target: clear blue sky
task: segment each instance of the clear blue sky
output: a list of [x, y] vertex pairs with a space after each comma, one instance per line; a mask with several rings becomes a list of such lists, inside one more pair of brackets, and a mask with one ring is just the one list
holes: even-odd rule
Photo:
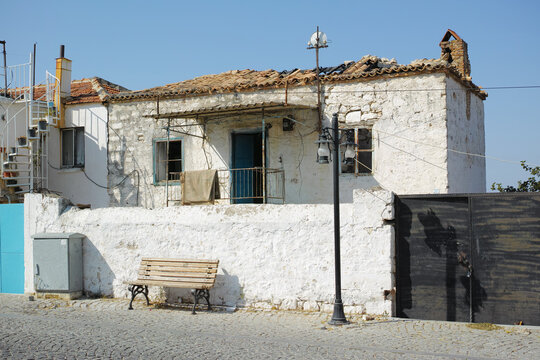
[[[102, 1], [4, 1], [1, 7], [0, 40], [7, 40], [8, 65], [26, 62], [34, 42], [37, 42], [37, 80], [43, 80], [45, 69], [53, 71], [60, 44], [66, 44], [66, 57], [73, 59], [73, 79], [98, 76], [131, 89], [142, 89], [233, 69], [275, 69], [310, 68], [314, 66], [314, 54], [306, 49], [307, 40], [318, 24], [332, 42], [321, 54], [322, 66], [336, 65], [346, 60], [357, 60], [367, 54], [393, 58], [404, 64], [418, 58], [437, 58], [440, 54], [439, 42], [448, 28], [453, 29], [468, 43], [473, 82], [483, 87], [526, 85], [540, 85], [540, 68], [537, 64], [540, 57], [540, 1], [522, 1], [337, 1]], [[540, 133], [540, 118], [537, 107], [540, 103], [540, 89], [517, 89], [513, 90], [490, 90], [485, 105], [486, 155], [540, 165], [539, 137]], [[506, 184], [514, 184], [525, 176], [519, 165], [487, 160], [487, 182], [500, 181]]]

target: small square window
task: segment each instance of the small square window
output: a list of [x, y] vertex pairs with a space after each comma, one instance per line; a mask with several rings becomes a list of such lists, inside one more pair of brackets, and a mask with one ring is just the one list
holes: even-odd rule
[[168, 152], [167, 149], [167, 141], [159, 140], [154, 140], [154, 175], [155, 183], [163, 182], [167, 180], [172, 181], [180, 181], [180, 174], [183, 168], [182, 140], [170, 140], [168, 143]]
[[373, 167], [373, 158], [372, 130], [367, 128], [359, 128], [357, 129], [352, 129], [344, 130], [347, 141], [353, 142], [356, 144], [354, 161], [348, 163], [344, 162], [345, 156], [344, 157], [345, 147], [341, 147], [341, 157], [342, 161], [341, 168], [341, 173], [366, 174], [371, 174]]
[[73, 128], [67, 128], [61, 129], [61, 163], [62, 168], [79, 168], [84, 167], [85, 161], [85, 154], [84, 127], [77, 127]]

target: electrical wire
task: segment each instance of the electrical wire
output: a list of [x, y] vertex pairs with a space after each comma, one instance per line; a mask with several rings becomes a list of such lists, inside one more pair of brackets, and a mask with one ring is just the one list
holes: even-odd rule
[[[135, 169], [125, 176], [120, 182], [115, 185], [111, 187], [105, 186], [99, 184], [91, 178], [88, 175], [84, 169], [85, 168], [80, 168], [82, 172], [88, 180], [98, 187], [104, 189], [109, 190], [114, 189], [118, 187], [125, 182], [125, 180], [133, 174], [136, 173], [137, 175], [137, 190], [136, 199], [138, 205], [139, 191], [140, 175], [138, 170], [136, 169]], [[47, 162], [49, 166], [55, 170], [59, 171], [64, 169], [53, 166], [49, 161]]]
[[[387, 200], [383, 199], [380, 197], [376, 195], [373, 192], [369, 191], [365, 191], [369, 194], [378, 199], [382, 201], [383, 203], [388, 204]], [[356, 158], [353, 159], [360, 165], [364, 167], [369, 170], [369, 171], [373, 173], [373, 170], [369, 167], [360, 161]], [[383, 211], [384, 213], [384, 210]]]
[[[466, 88], [419, 88], [417, 89], [377, 89], [355, 90], [333, 90], [329, 91], [327, 90], [322, 92], [343, 93], [378, 93], [401, 92], [410, 92], [449, 91], [470, 91], [476, 89]], [[540, 89], [540, 85], [523, 85], [521, 86], [502, 86], [480, 87], [477, 89], [482, 90], [500, 90], [523, 89]], [[316, 94], [316, 91], [295, 91], [288, 88], [289, 96], [296, 94]], [[332, 85], [331, 83], [325, 85]]]
[[[376, 132], [382, 133], [390, 136], [395, 137], [411, 142], [421, 145], [423, 145], [441, 149], [460, 154], [484, 158], [497, 161], [515, 164], [521, 165], [521, 161], [508, 160], [480, 154], [466, 152], [452, 149], [443, 147], [436, 145], [425, 143], [410, 139], [394, 134], [390, 133], [380, 130], [373, 130]], [[390, 145], [382, 141], [379, 136], [379, 140], [387, 145], [391, 146]], [[535, 167], [539, 165], [531, 164], [531, 166]]]

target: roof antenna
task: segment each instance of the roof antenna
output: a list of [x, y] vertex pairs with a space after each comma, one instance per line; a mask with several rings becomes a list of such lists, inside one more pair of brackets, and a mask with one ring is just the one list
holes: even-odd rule
[[322, 127], [322, 119], [321, 96], [321, 92], [319, 70], [319, 48], [324, 48], [328, 47], [327, 42], [327, 37], [325, 33], [319, 31], [319, 27], [317, 25], [316, 32], [312, 34], [308, 43], [308, 49], [315, 49], [316, 53], [316, 73], [318, 110], [319, 119], [318, 130], [321, 131]]

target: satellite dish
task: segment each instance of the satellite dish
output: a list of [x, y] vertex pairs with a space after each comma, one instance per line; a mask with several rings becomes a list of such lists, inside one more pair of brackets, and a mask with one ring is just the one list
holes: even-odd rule
[[[326, 34], [320, 31], [316, 32], [314, 32], [311, 37], [309, 43], [308, 41], [308, 46], [315, 47], [313, 48], [322, 47], [326, 47], [327, 45], [327, 38]], [[319, 41], [317, 43], [317, 36]]]

